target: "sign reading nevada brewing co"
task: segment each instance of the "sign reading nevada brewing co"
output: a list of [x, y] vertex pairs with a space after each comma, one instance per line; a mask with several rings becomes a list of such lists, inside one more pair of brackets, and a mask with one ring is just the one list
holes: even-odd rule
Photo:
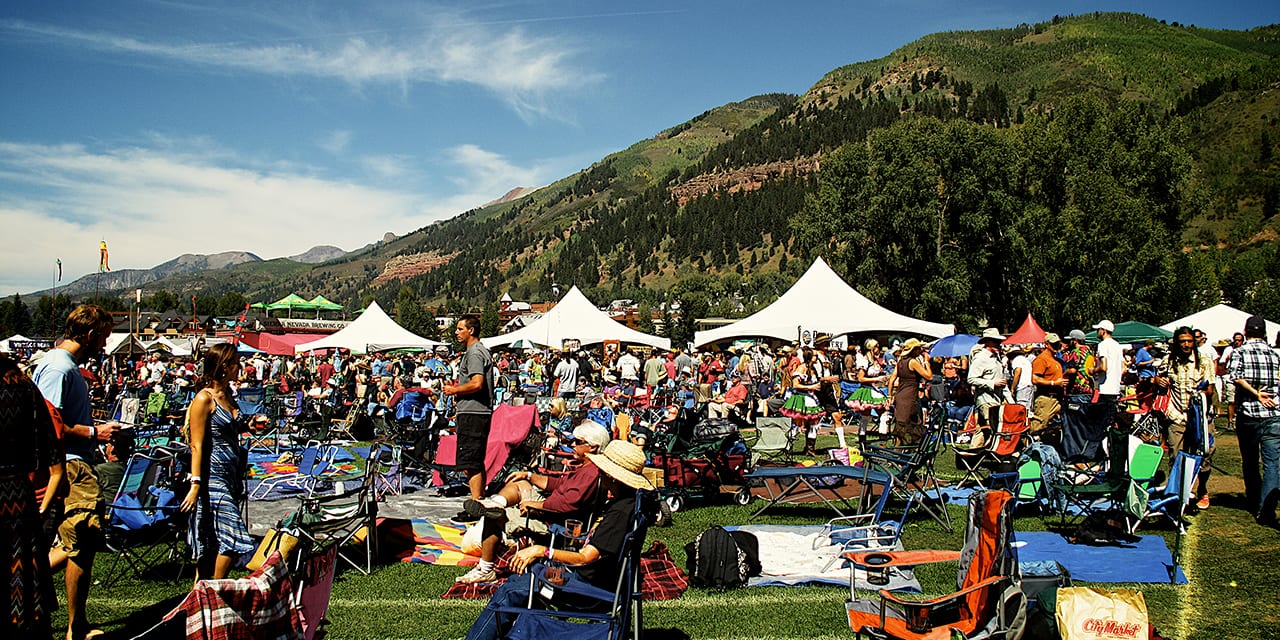
[[279, 318], [278, 321], [283, 328], [288, 329], [309, 329], [314, 330], [337, 331], [342, 329], [349, 325], [350, 321], [307, 319], [297, 319]]
[[1144, 639], [1147, 635], [1144, 625], [1131, 622], [1122, 622], [1112, 619], [1089, 618], [1082, 622], [1082, 631], [1104, 638], [1139, 638], [1140, 634]]

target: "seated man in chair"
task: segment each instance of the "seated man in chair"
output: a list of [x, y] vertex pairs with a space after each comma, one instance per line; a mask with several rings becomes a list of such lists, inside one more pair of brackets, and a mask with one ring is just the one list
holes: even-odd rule
[[[617, 440], [610, 443], [601, 454], [589, 454], [588, 458], [600, 470], [601, 490], [607, 497], [604, 515], [579, 551], [553, 549], [536, 544], [517, 551], [511, 562], [512, 570], [523, 574], [536, 559], [544, 558], [576, 568], [576, 578], [603, 589], [614, 590], [619, 577], [620, 557], [635, 509], [636, 490], [652, 490], [652, 486], [642, 474], [645, 458], [643, 451], [633, 443]], [[500, 586], [467, 634], [467, 640], [486, 640], [500, 638], [512, 621], [499, 618], [497, 607], [522, 606], [529, 600], [530, 580], [513, 576]]]
[[528, 471], [518, 471], [511, 474], [507, 483], [499, 493], [481, 501], [471, 500], [464, 501], [464, 512], [483, 520], [483, 536], [481, 544], [481, 561], [467, 573], [455, 580], [460, 583], [469, 584], [490, 582], [496, 579], [494, 564], [503, 547], [503, 534], [512, 534], [524, 528], [534, 533], [547, 533], [547, 524], [542, 520], [560, 520], [588, 515], [599, 500], [600, 471], [587, 457], [602, 450], [611, 441], [607, 429], [588, 419], [574, 429], [573, 454], [582, 463], [565, 477], [550, 477]]
[[743, 376], [736, 372], [733, 376], [732, 385], [723, 394], [717, 395], [708, 403], [708, 418], [728, 418], [735, 415], [745, 419], [748, 409], [747, 403], [749, 391], [743, 380]]

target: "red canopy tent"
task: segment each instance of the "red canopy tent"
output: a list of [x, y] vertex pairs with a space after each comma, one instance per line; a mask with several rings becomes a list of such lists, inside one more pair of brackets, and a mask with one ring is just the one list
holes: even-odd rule
[[[262, 333], [257, 335], [257, 344], [250, 345], [272, 355], [278, 355], [293, 356], [294, 348], [297, 344], [313, 341], [322, 336], [318, 334], [310, 334], [288, 333], [279, 335]], [[244, 342], [251, 342], [251, 336], [246, 335]]]
[[1005, 339], [1002, 344], [1011, 345], [1034, 344], [1043, 343], [1045, 338], [1046, 332], [1037, 322], [1029, 312], [1026, 319], [1019, 329]]

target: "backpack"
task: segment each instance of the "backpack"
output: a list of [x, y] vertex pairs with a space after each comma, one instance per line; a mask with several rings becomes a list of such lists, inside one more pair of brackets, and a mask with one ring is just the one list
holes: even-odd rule
[[693, 585], [706, 588], [725, 589], [745, 586], [750, 576], [760, 575], [759, 544], [757, 538], [749, 532], [735, 530], [731, 532], [718, 525], [714, 525], [699, 535], [685, 547], [687, 558], [687, 572]]

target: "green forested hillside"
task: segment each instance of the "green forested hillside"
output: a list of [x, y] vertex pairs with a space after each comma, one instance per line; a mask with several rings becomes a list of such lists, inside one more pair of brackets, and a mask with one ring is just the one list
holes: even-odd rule
[[[1161, 321], [1221, 300], [1280, 318], [1279, 166], [1280, 110], [1280, 26], [1239, 31], [1208, 30], [1131, 14], [1088, 14], [1006, 29], [932, 34], [882, 57], [833, 69], [802, 96], [766, 95], [715, 108], [513, 202], [473, 211], [325, 265], [254, 269], [253, 276], [168, 282], [169, 289], [235, 289], [256, 300], [293, 292], [325, 294], [355, 307], [377, 297], [384, 305], [446, 303], [450, 309], [491, 305], [506, 290], [518, 299], [549, 300], [554, 286], [580, 285], [593, 299], [634, 298], [653, 308], [678, 300], [686, 315], [743, 315], [771, 301], [818, 254], [869, 296], [894, 309], [975, 329], [986, 321], [1008, 328], [1029, 310], [1051, 326], [1107, 316]], [[382, 276], [389, 263], [428, 265], [400, 276]], [[691, 329], [687, 321], [671, 324], [678, 340]]]

